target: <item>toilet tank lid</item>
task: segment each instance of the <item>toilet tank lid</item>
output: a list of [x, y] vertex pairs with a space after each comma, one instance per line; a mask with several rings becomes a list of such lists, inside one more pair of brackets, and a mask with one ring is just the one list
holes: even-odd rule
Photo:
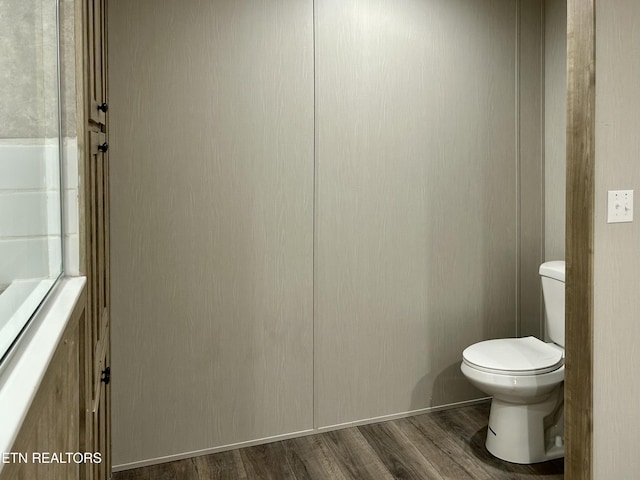
[[540, 275], [558, 280], [565, 283], [565, 261], [550, 261], [542, 264], [539, 269], [539, 273]]

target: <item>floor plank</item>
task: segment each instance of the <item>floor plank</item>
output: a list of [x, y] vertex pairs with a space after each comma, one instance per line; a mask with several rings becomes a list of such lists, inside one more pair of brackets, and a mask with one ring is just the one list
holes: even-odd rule
[[273, 480], [295, 480], [296, 477], [286, 459], [285, 450], [280, 441], [272, 443], [245, 448], [240, 450], [242, 461], [248, 478], [252, 479]]
[[261, 445], [115, 473], [113, 480], [328, 480], [390, 480], [395, 479], [438, 480], [559, 480], [564, 478], [563, 459], [531, 465], [520, 465], [504, 462], [494, 457], [486, 450], [485, 443], [490, 404], [486, 403], [453, 409], [381, 423], [351, 428]]
[[359, 427], [359, 429], [395, 479], [426, 479], [441, 480], [445, 479], [424, 455], [420, 451], [402, 432], [394, 422], [386, 422]]
[[247, 475], [245, 471], [241, 455], [239, 450], [223, 452], [213, 455], [208, 455], [197, 457], [193, 459], [198, 476], [197, 480], [206, 480], [210, 479], [221, 480], [247, 480]]
[[132, 469], [120, 472], [113, 473], [112, 478], [115, 480], [151, 480], [150, 475], [150, 467], [142, 467], [140, 468]]
[[475, 425], [466, 422], [466, 428], [460, 428], [457, 424], [449, 422], [447, 416], [443, 416], [440, 411], [430, 415], [424, 415], [408, 418], [407, 421], [414, 426], [422, 437], [432, 443], [447, 455], [442, 459], [444, 468], [450, 468], [455, 471], [453, 464], [457, 464], [463, 471], [468, 472], [473, 480], [497, 480], [501, 477], [496, 477], [496, 473], [491, 467], [487, 465], [484, 458], [479, 458], [476, 451], [470, 442], [477, 430]]
[[426, 434], [407, 418], [396, 420], [396, 425], [402, 432], [419, 450], [431, 463], [436, 469], [441, 478], [461, 480], [491, 480], [475, 462], [469, 460], [466, 454], [460, 451], [460, 447], [453, 442], [449, 434], [438, 432], [430, 432], [430, 434]]
[[332, 453], [342, 474], [348, 479], [359, 480], [390, 480], [394, 478], [372, 448], [357, 428], [350, 428], [346, 429], [323, 433], [321, 439]]
[[[159, 464], [140, 469], [128, 470], [122, 478], [129, 480], [198, 480], [198, 474], [193, 459], [187, 459], [177, 461]], [[114, 478], [119, 479], [121, 474], [114, 474]]]
[[313, 435], [287, 440], [282, 442], [285, 452], [287, 460], [295, 475], [297, 480], [327, 479], [344, 480], [348, 478], [343, 474], [338, 465], [338, 461], [323, 440], [321, 435]]

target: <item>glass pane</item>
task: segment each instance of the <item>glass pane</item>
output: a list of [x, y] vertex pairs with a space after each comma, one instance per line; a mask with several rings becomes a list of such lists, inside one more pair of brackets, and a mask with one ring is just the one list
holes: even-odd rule
[[0, 359], [4, 356], [61, 273], [62, 269], [60, 154], [57, 0], [0, 0]]

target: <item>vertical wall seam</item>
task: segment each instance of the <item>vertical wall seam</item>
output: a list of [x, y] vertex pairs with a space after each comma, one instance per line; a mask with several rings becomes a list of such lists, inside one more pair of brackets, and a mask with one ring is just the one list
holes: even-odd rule
[[522, 235], [521, 228], [521, 180], [520, 176], [521, 172], [520, 165], [521, 158], [520, 145], [520, 52], [521, 45], [520, 36], [521, 31], [520, 27], [521, 15], [521, 0], [516, 0], [515, 5], [516, 10], [515, 15], [515, 104], [515, 168], [516, 204], [516, 236], [515, 289], [516, 323], [516, 337], [520, 336], [522, 331], [521, 324], [521, 281], [520, 277], [521, 267], [521, 239]]
[[317, 429], [316, 408], [316, 340], [317, 336], [316, 327], [316, 265], [317, 221], [317, 114], [316, 101], [317, 97], [316, 84], [316, 1], [312, 0], [312, 54], [313, 110], [313, 189], [312, 212], [312, 425], [313, 429]]
[[[545, 167], [546, 161], [546, 97], [546, 15], [545, 4], [546, 0], [541, 0], [540, 5], [541, 12], [540, 19], [540, 65], [541, 69], [540, 80], [540, 93], [541, 97], [540, 108], [540, 141], [541, 145], [540, 172], [540, 197], [541, 201], [540, 230], [540, 244], [539, 259], [542, 264], [546, 259], [546, 231], [545, 227], [546, 221], [546, 171]], [[538, 320], [541, 339], [545, 338], [545, 314], [542, 290], [540, 288], [539, 299], [539, 310], [540, 314]]]

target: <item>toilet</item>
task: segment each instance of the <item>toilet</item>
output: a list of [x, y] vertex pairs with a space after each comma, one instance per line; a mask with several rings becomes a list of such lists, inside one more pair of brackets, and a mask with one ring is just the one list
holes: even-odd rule
[[488, 451], [502, 460], [520, 464], [538, 463], [564, 456], [563, 399], [565, 326], [565, 261], [551, 261], [541, 264], [539, 271], [541, 278], [546, 317], [546, 331], [551, 343], [546, 343], [534, 337], [495, 339], [473, 344], [464, 350], [461, 371], [474, 386], [492, 397], [486, 444]]

